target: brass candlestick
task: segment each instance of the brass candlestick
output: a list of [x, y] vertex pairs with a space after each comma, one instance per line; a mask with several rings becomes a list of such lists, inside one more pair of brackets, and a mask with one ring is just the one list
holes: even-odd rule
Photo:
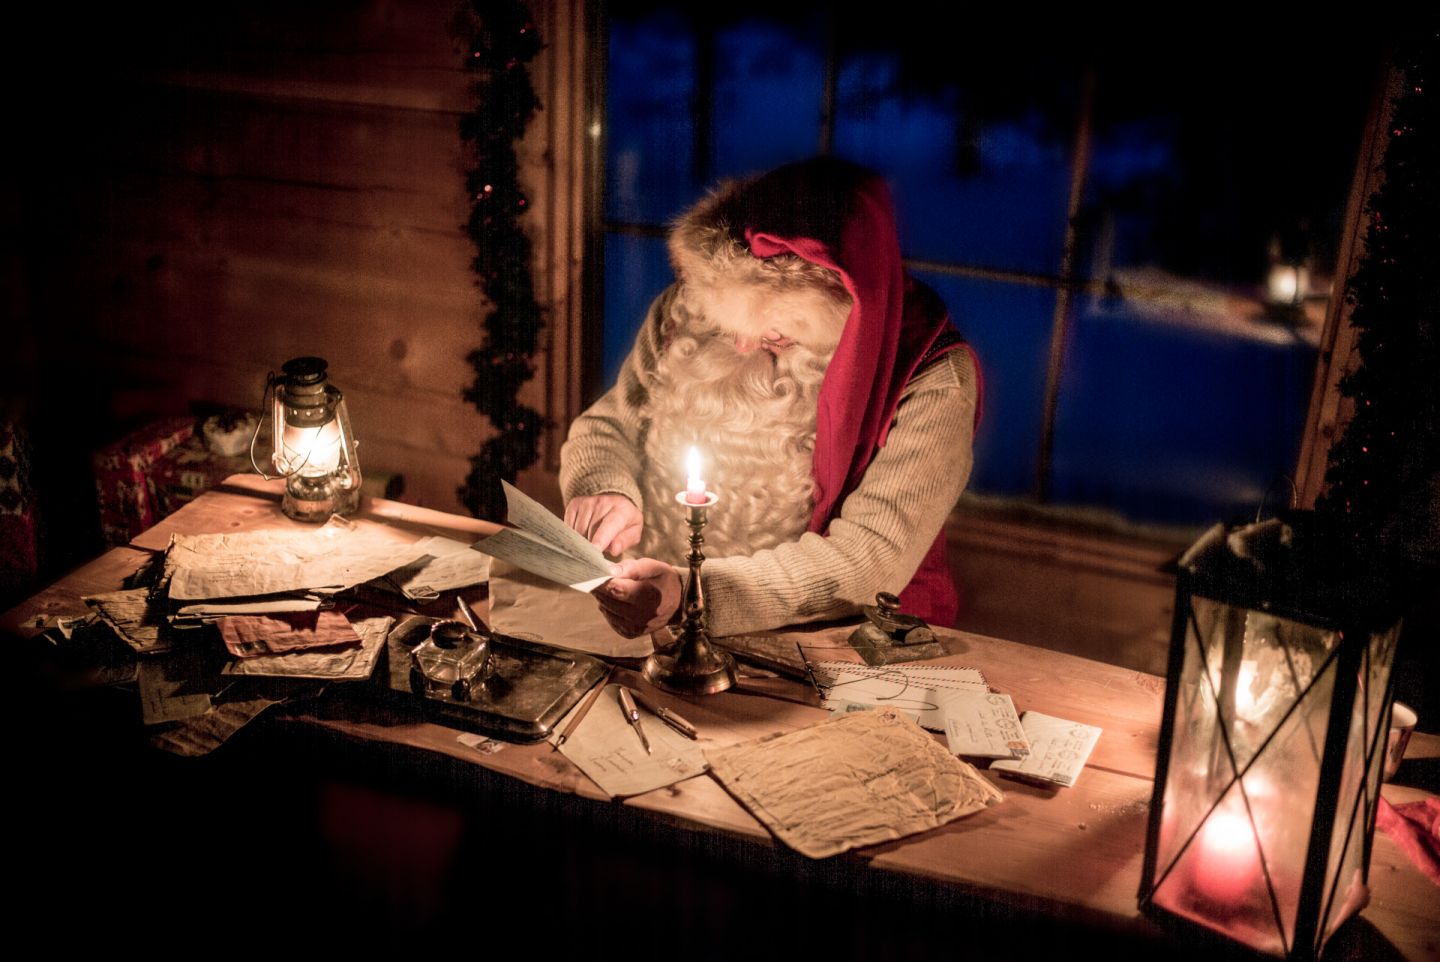
[[657, 686], [679, 694], [712, 694], [731, 688], [737, 682], [733, 657], [710, 647], [706, 625], [706, 610], [701, 574], [703, 555], [703, 529], [707, 522], [707, 510], [718, 502], [718, 495], [707, 491], [703, 503], [691, 503], [683, 490], [676, 495], [676, 500], [686, 508], [689, 528], [689, 575], [683, 598], [684, 617], [681, 637], [673, 654], [653, 653], [643, 667], [644, 678]]

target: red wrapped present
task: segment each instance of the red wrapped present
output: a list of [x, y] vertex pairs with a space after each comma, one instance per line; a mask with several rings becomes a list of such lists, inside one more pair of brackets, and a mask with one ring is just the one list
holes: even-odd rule
[[151, 471], [159, 460], [195, 433], [195, 418], [186, 416], [167, 418], [147, 426], [96, 452], [92, 459], [96, 480], [103, 538], [112, 546], [123, 544], [164, 516], [157, 506], [150, 482]]
[[27, 586], [38, 571], [37, 534], [34, 493], [30, 480], [30, 463], [27, 439], [22, 429], [12, 420], [0, 419], [0, 598], [8, 598], [12, 592]]
[[253, 471], [248, 453], [232, 457], [212, 452], [198, 434], [178, 445], [155, 463], [149, 475], [153, 502], [160, 518], [173, 512], [203, 492], [215, 487], [226, 478], [236, 473], [249, 473]]

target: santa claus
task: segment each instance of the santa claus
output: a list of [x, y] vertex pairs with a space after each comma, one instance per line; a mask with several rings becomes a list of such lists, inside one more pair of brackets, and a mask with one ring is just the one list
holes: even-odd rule
[[626, 555], [612, 580], [594, 592], [609, 623], [628, 637], [656, 630], [677, 617], [687, 532], [674, 492], [685, 487], [685, 451], [693, 445], [706, 455], [706, 478], [722, 500], [709, 514], [704, 574], [710, 634], [724, 635], [851, 615], [882, 591], [899, 592], [904, 610], [948, 627], [957, 615], [956, 593], [944, 557], [943, 524], [967, 482], [979, 399], [978, 368], [935, 294], [903, 271], [890, 195], [879, 175], [841, 160], [822, 158], [786, 166], [749, 181], [725, 184], [678, 219], [668, 242], [677, 281], [654, 301], [615, 386], [574, 422], [560, 456], [566, 522], [611, 556]]

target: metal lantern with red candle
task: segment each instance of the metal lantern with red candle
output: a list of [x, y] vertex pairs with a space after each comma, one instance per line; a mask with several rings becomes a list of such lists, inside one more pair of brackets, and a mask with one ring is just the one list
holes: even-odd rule
[[[358, 509], [361, 483], [357, 447], [342, 392], [328, 380], [326, 359], [302, 356], [283, 363], [281, 376], [269, 375], [269, 387], [273, 396], [271, 423], [274, 448], [272, 462], [286, 482], [281, 510], [295, 520], [322, 522], [334, 514], [348, 514]], [[252, 466], [265, 477], [270, 476], [255, 463], [252, 438]]]
[[1204, 534], [1179, 560], [1171, 654], [1140, 893], [1140, 906], [1152, 914], [1197, 924], [1259, 951], [1292, 958], [1315, 958], [1338, 926], [1368, 903], [1367, 873], [1380, 787], [1395, 654], [1400, 628], [1399, 608], [1381, 566], [1368, 562], [1345, 540], [1328, 531], [1312, 513], [1300, 512], [1232, 530], [1219, 525]]

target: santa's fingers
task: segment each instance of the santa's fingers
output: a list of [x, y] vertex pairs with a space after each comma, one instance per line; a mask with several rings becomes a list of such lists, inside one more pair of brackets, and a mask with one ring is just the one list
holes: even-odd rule
[[622, 561], [617, 564], [615, 572], [618, 580], [651, 581], [665, 577], [674, 570], [667, 563], [651, 558], [635, 558]]
[[595, 590], [594, 595], [602, 606], [614, 610], [623, 610], [642, 602], [646, 597], [657, 593], [656, 587], [647, 580], [636, 580], [617, 576]]
[[588, 536], [591, 543], [602, 548], [606, 553], [613, 556], [618, 555], [638, 542], [643, 523], [638, 512], [625, 512], [617, 510], [610, 513], [601, 520], [595, 531]]
[[565, 523], [574, 530], [588, 537], [588, 533], [595, 504], [594, 499], [586, 497], [572, 500], [566, 507]]

